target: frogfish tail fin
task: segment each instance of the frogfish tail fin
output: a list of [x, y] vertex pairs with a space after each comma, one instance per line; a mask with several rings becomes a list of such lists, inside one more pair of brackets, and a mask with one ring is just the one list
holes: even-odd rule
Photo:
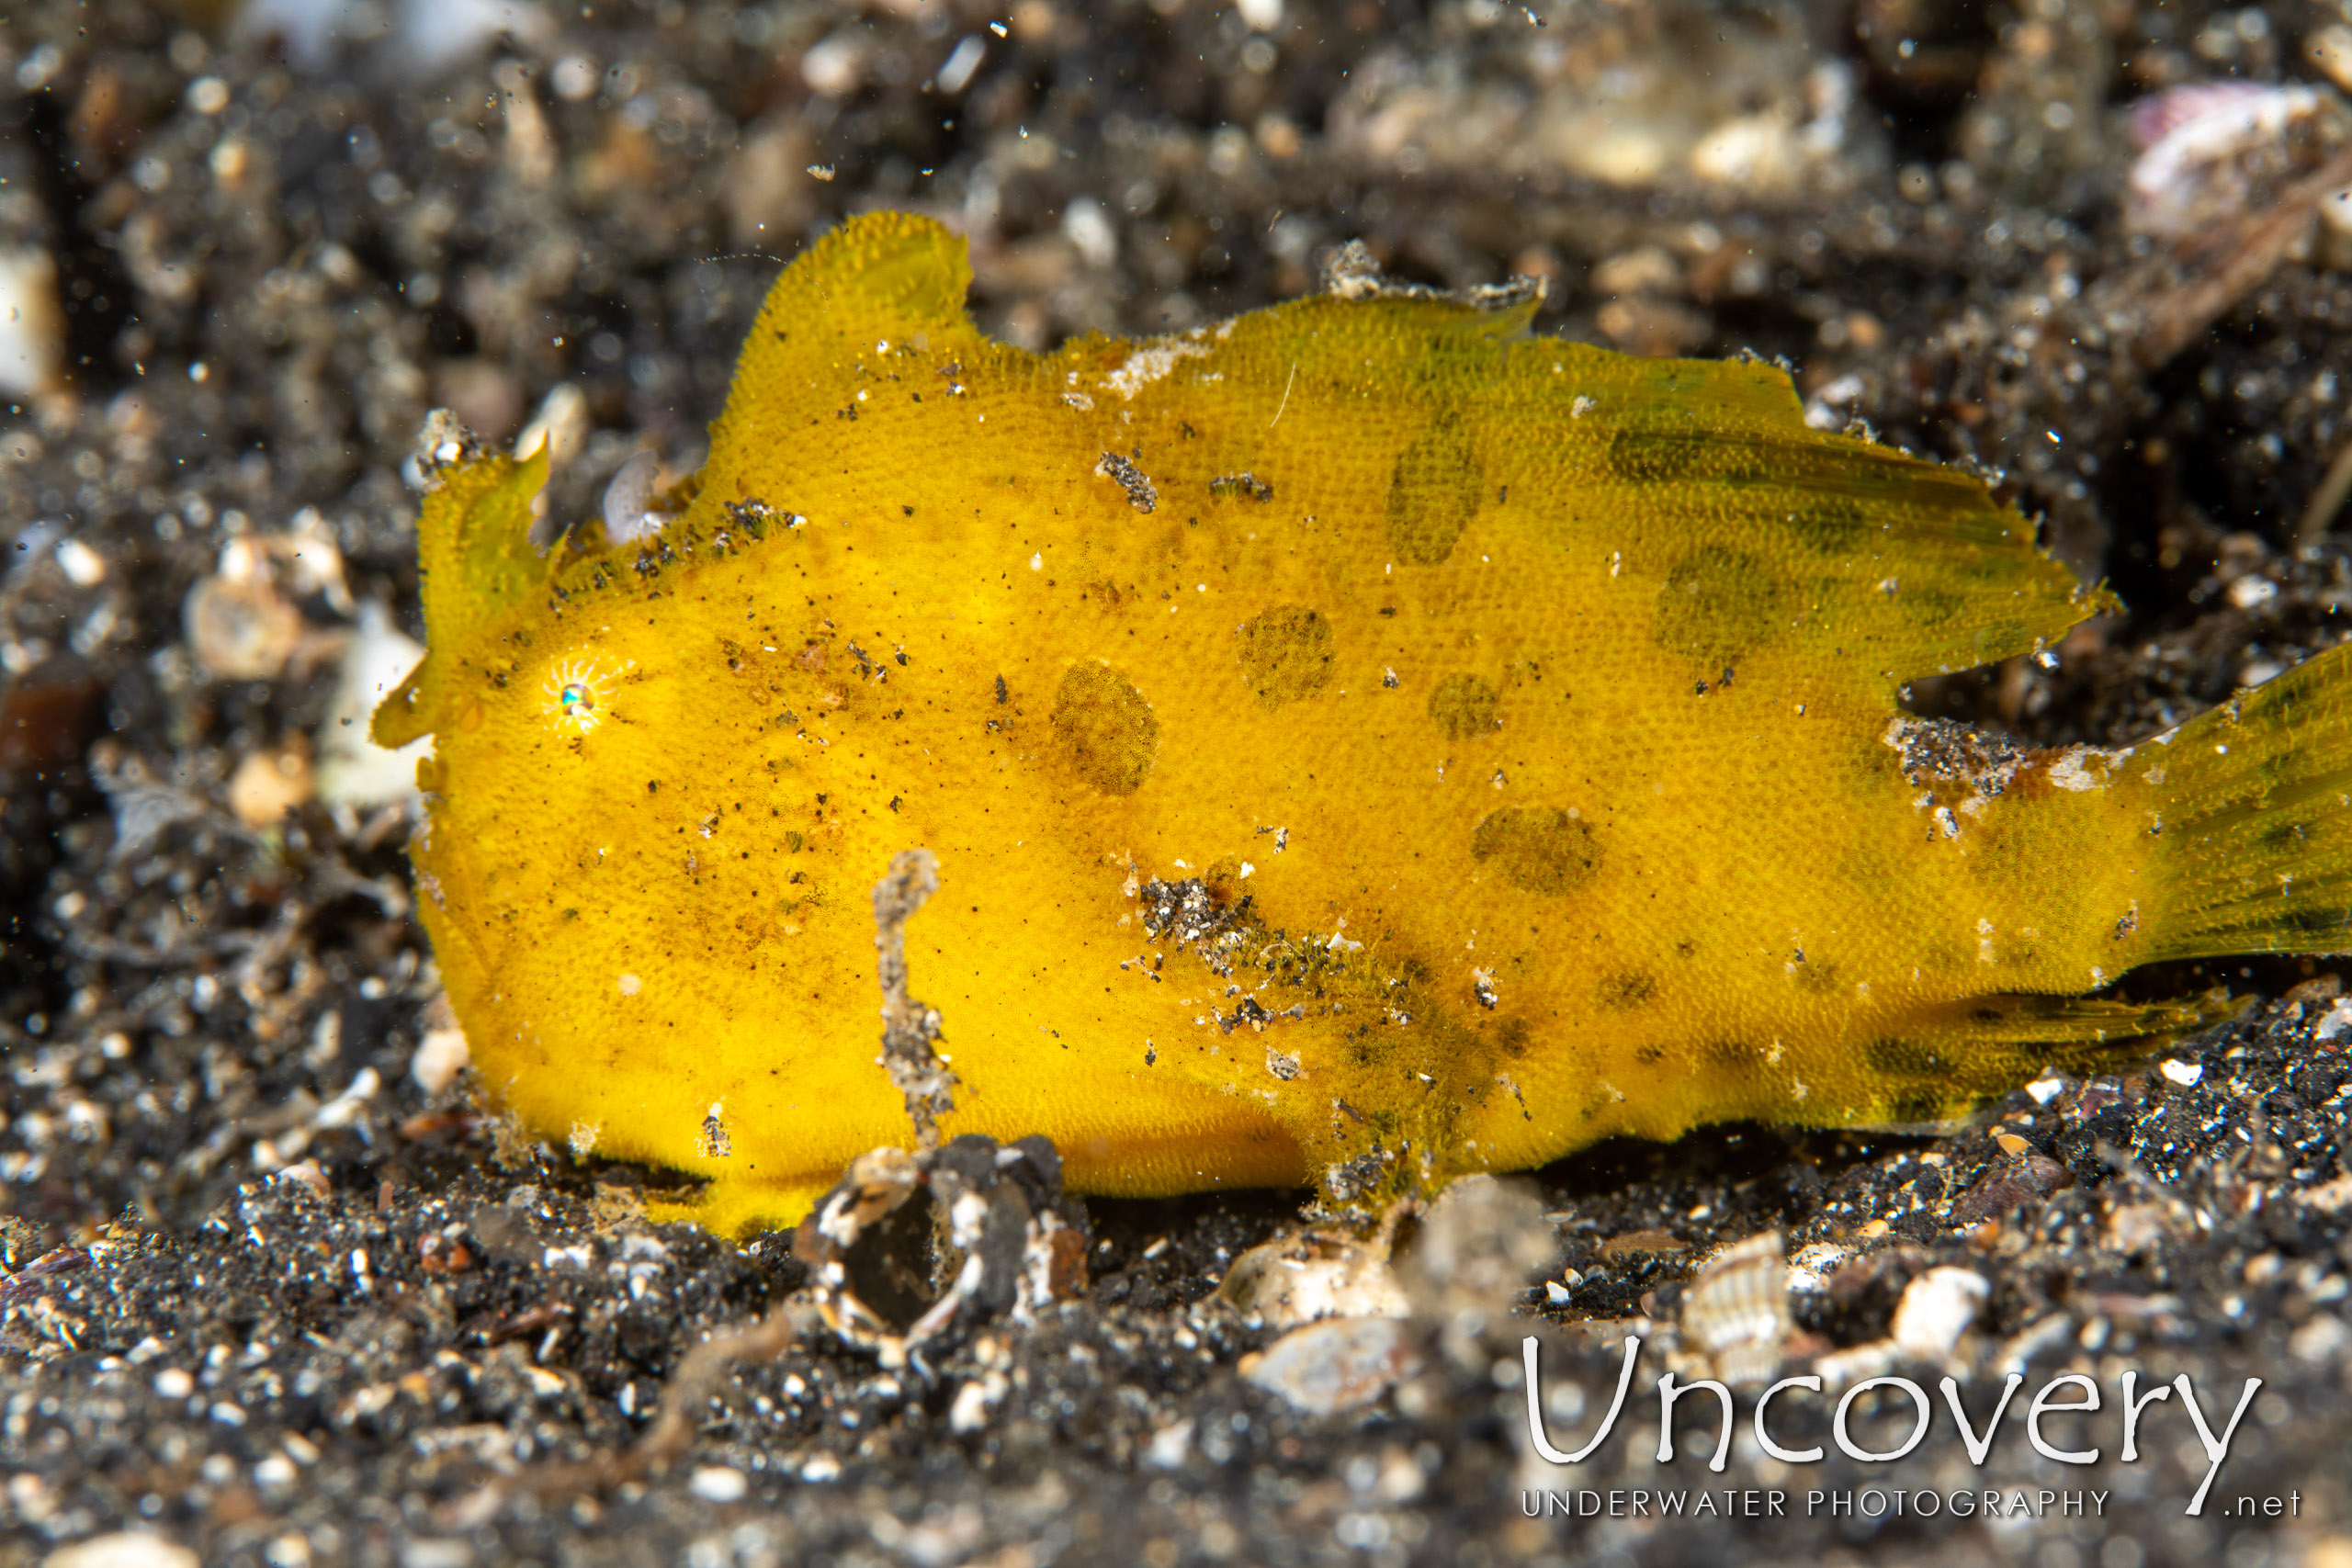
[[2352, 643], [2327, 650], [2138, 749], [2130, 769], [2144, 777], [2151, 807], [2143, 829], [2165, 840], [2157, 860], [2157, 907], [2152, 910], [2140, 961], [2271, 953], [2313, 954], [2352, 952]]

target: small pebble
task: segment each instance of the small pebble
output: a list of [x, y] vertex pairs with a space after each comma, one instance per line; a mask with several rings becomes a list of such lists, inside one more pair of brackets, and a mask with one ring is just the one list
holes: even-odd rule
[[438, 1095], [447, 1089], [469, 1062], [469, 1050], [463, 1032], [453, 1026], [429, 1029], [424, 1034], [410, 1065], [411, 1077], [430, 1094]]
[[1603, 1258], [1612, 1260], [1633, 1258], [1678, 1254], [1688, 1250], [1688, 1244], [1664, 1231], [1645, 1229], [1615, 1235], [1603, 1242], [1600, 1249]]
[[53, 551], [54, 558], [70, 581], [77, 587], [90, 588], [104, 581], [107, 570], [105, 558], [95, 549], [79, 540], [68, 538], [58, 543]]
[[232, 680], [271, 680], [281, 672], [303, 629], [301, 615], [263, 577], [233, 578], [225, 572], [203, 579], [190, 592], [184, 604], [184, 622], [188, 642], [199, 663], [214, 676]]
[[245, 826], [259, 829], [274, 826], [289, 812], [307, 803], [315, 794], [315, 776], [307, 753], [300, 749], [289, 747], [279, 750], [254, 752], [245, 757], [229, 781], [228, 796], [232, 811]]
[[1171, 1470], [1181, 1468], [1191, 1450], [1194, 1427], [1194, 1420], [1190, 1416], [1181, 1418], [1155, 1431], [1146, 1448], [1143, 1462], [1156, 1469]]
[[2021, 1139], [2014, 1139], [2025, 1152], [2006, 1154], [2008, 1139], [2002, 1140], [2006, 1156], [1994, 1165], [1955, 1201], [1951, 1213], [1954, 1222], [1962, 1224], [1998, 1218], [2073, 1183], [2072, 1174], [2064, 1167], [2033, 1150]]
[[1919, 1360], [1939, 1361], [1948, 1358], [1975, 1317], [1991, 1292], [1988, 1280], [1972, 1269], [1939, 1266], [1911, 1281], [1905, 1288], [1895, 1313], [1889, 1337], [1904, 1355]]
[[707, 1502], [724, 1504], [740, 1501], [747, 1493], [747, 1480], [740, 1470], [726, 1466], [708, 1466], [696, 1469], [690, 1479], [689, 1489], [695, 1496]]
[[1409, 1326], [1391, 1317], [1325, 1319], [1291, 1331], [1264, 1351], [1243, 1357], [1238, 1368], [1243, 1377], [1310, 1415], [1331, 1416], [1373, 1403], [1418, 1369], [1420, 1360], [1408, 1340]]
[[133, 1531], [100, 1536], [62, 1548], [48, 1558], [43, 1568], [200, 1568], [197, 1553], [160, 1535]]
[[322, 1201], [331, 1196], [332, 1190], [330, 1180], [314, 1159], [306, 1158], [285, 1166], [274, 1173], [277, 1179], [295, 1182]]
[[2107, 1244], [2112, 1249], [2126, 1256], [2159, 1247], [2168, 1231], [2165, 1210], [2156, 1203], [2138, 1203], [2119, 1207], [2109, 1215], [2106, 1225]]
[[1284, 1237], [1250, 1249], [1236, 1259], [1220, 1289], [1221, 1295], [1270, 1327], [1285, 1328], [1320, 1319], [1407, 1315], [1412, 1307], [1383, 1249], [1349, 1239], [1327, 1237]]
[[56, 299], [56, 267], [49, 252], [37, 247], [0, 246], [0, 395], [34, 396], [52, 390], [58, 384], [64, 344], [63, 321]]
[[1001, 1385], [1003, 1379], [997, 1377], [992, 1379], [976, 1379], [966, 1382], [958, 1390], [951, 1406], [949, 1419], [951, 1430], [958, 1434], [967, 1434], [986, 1427], [991, 1408], [1005, 1390], [1001, 1386], [992, 1387], [991, 1382]]

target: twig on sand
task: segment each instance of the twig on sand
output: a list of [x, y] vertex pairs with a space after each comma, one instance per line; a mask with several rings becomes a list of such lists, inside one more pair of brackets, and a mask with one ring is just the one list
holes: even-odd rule
[[2340, 447], [2307, 502], [2299, 525], [2298, 543], [2306, 546], [2317, 543], [2324, 537], [2347, 497], [2352, 495], [2352, 441]]
[[744, 1328], [714, 1337], [691, 1348], [669, 1380], [659, 1416], [636, 1446], [615, 1461], [613, 1481], [630, 1479], [663, 1467], [687, 1453], [695, 1439], [698, 1425], [711, 1393], [726, 1372], [738, 1363], [772, 1359], [784, 1354], [820, 1322], [815, 1310], [806, 1303], [791, 1299]]
[[[2160, 367], [2201, 336], [2226, 312], [2269, 277], [2308, 228], [2320, 201], [2352, 183], [2352, 148], [2337, 153], [2318, 170], [2286, 187], [2272, 203], [2250, 212], [2207, 251], [2209, 265], [2185, 281], [2158, 290], [2143, 302], [2142, 328], [2130, 356], [2140, 371]], [[2137, 271], [2126, 275], [2118, 287], [2125, 291], [2147, 288], [2147, 280]]]

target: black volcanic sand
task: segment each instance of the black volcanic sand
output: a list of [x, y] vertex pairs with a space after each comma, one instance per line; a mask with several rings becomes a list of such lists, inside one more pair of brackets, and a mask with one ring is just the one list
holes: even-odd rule
[[[48, 252], [65, 301], [63, 388], [0, 405], [0, 522], [14, 545], [0, 593], [0, 1563], [131, 1529], [127, 1562], [313, 1563], [902, 1563], [2014, 1562], [2052, 1568], [2352, 1563], [2346, 1059], [2326, 964], [2272, 959], [2132, 977], [2148, 997], [2225, 986], [2252, 999], [2244, 1019], [1937, 1138], [1734, 1128], [1593, 1151], [1535, 1174], [1561, 1258], [1485, 1320], [1415, 1324], [1420, 1370], [1357, 1414], [1306, 1416], [1237, 1368], [1275, 1337], [1214, 1297], [1232, 1258], [1296, 1220], [1303, 1193], [1091, 1202], [1092, 1283], [1082, 1302], [896, 1371], [825, 1337], [722, 1382], [686, 1458], [638, 1482], [566, 1486], [550, 1466], [618, 1454], [644, 1432], [685, 1348], [804, 1285], [785, 1237], [739, 1247], [641, 1218], [655, 1174], [548, 1151], [410, 1072], [439, 989], [407, 898], [404, 815], [311, 801], [258, 828], [231, 809], [240, 766], [310, 746], [360, 604], [420, 636], [408, 455], [427, 409], [446, 403], [504, 441], [563, 383], [583, 395], [554, 506], [582, 511], [639, 446], [689, 468], [775, 260], [845, 212], [902, 203], [972, 226], [979, 321], [1018, 343], [1181, 326], [1306, 290], [1329, 246], [1359, 235], [1395, 275], [1451, 288], [1546, 275], [1542, 330], [1642, 348], [1786, 356], [1807, 395], [1921, 452], [1988, 464], [2069, 558], [2114, 581], [2132, 609], [2032, 660], [1917, 686], [1913, 705], [2043, 743], [2133, 741], [2335, 640], [2352, 578], [2338, 543], [2297, 544], [2352, 393], [2352, 293], [2326, 232], [2187, 317], [2172, 285], [2200, 275], [2126, 231], [2127, 101], [2179, 80], [2311, 81], [2322, 7], [1880, 0], [1828, 7], [1291, 6], [1268, 35], [1197, 4], [1013, 8], [549, 5], [519, 37], [428, 71], [387, 38], [300, 62], [199, 6], [30, 0], [0, 20], [0, 243]], [[1612, 1383], [1623, 1319], [1659, 1339], [1708, 1249], [1771, 1226], [1823, 1267], [1794, 1306], [1804, 1357], [1881, 1338], [1909, 1280], [1947, 1265], [1987, 1282], [1982, 1315], [1952, 1353], [1979, 1420], [2012, 1365], [2027, 1382], [1981, 1470], [1943, 1413], [1907, 1460], [1778, 1466], [1743, 1435], [1720, 1477], [1699, 1450], [1657, 1464], [1654, 1358], [1611, 1442], [1575, 1471], [1528, 1461], [1519, 1337], [1542, 1335], [1547, 1382], [1584, 1391], [1578, 1443]], [[1795, 178], [1607, 185], [1476, 141], [1561, 81], [1617, 72], [1673, 116], [1763, 113], [1804, 81], [1851, 88], [1842, 139]], [[297, 532], [339, 553], [343, 585], [296, 582], [273, 673], [218, 675], [186, 630], [188, 595], [239, 554]], [[1706, 1488], [1783, 1489], [1791, 1517], [1526, 1518], [1527, 1488]], [[2097, 1517], [1805, 1517], [1807, 1491], [2096, 1491]], [[2136, 1461], [2119, 1461], [2123, 1372], [2149, 1385], [2184, 1372], [2216, 1418], [2262, 1379], [2202, 1517], [2184, 1515], [2207, 1464], [2177, 1400], [2150, 1408]], [[2102, 1452], [2086, 1467], [2037, 1458], [2021, 1418], [2034, 1390], [2069, 1371], [2098, 1380], [2100, 1414], [2050, 1420], [2044, 1437]], [[2227, 249], [2261, 182], [2224, 179], [2210, 228]], [[1796, 1397], [1781, 1441], [1827, 1441], [1823, 1404]], [[956, 1430], [957, 1392], [994, 1373], [1002, 1395]], [[953, 96], [935, 78], [967, 36], [984, 53]], [[1856, 1432], [1892, 1445], [1908, 1426], [1900, 1397]]]

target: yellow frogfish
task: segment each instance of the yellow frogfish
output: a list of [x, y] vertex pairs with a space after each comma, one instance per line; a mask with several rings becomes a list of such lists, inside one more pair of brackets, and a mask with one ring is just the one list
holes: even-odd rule
[[886, 212], [844, 222], [780, 276], [752, 329], [697, 477], [534, 548], [545, 457], [449, 461], [420, 520], [428, 658], [375, 716], [381, 744], [434, 738], [413, 856], [421, 911], [486, 1092], [542, 1134], [709, 1179], [695, 1216], [727, 1233], [794, 1222], [857, 1154], [910, 1138], [900, 1100], [881, 1067], [871, 888], [901, 849], [934, 852], [942, 890], [905, 929], [913, 993], [939, 1011], [959, 1093], [946, 1132], [1051, 1136], [1079, 1190], [1142, 1196], [1390, 1168], [1421, 1179], [1535, 1165], [1613, 1134], [1668, 1139], [1706, 1122], [1925, 1123], [2211, 1014], [2211, 1002], [2140, 1003], [2098, 993], [2151, 961], [2352, 947], [2352, 693], [2342, 647], [2136, 747], [2036, 750], [1902, 710], [1904, 682], [2039, 649], [2114, 602], [2036, 548], [2030, 525], [1970, 476], [1805, 423], [1788, 376], [1765, 365], [1640, 359], [1530, 333], [1531, 302], [1497, 310], [1392, 290], [1322, 295], [1144, 343], [1087, 335], [1043, 356], [988, 340], [967, 319], [964, 245], [930, 220]]

